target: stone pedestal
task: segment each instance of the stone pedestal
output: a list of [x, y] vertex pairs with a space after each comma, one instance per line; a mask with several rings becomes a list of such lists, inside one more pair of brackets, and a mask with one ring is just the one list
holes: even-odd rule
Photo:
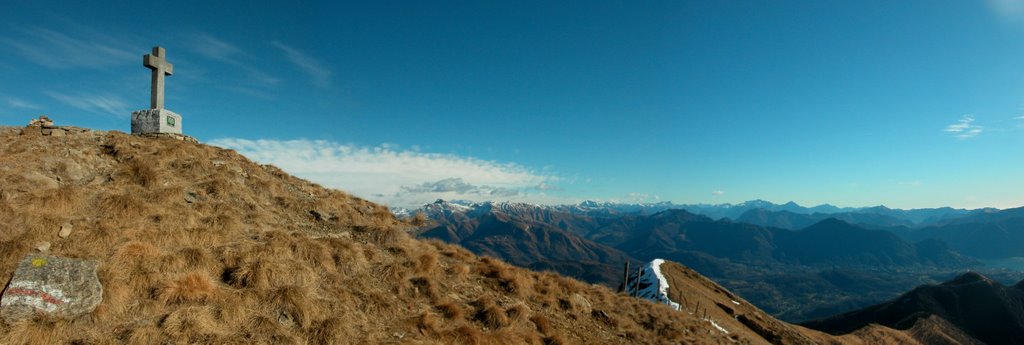
[[131, 134], [167, 133], [172, 134], [182, 134], [182, 120], [181, 116], [166, 109], [150, 109], [136, 111], [132, 113], [131, 126]]

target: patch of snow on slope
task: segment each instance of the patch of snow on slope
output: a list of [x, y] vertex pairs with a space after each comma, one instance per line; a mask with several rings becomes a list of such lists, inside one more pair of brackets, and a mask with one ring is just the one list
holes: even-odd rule
[[726, 334], [729, 334], [728, 330], [716, 323], [713, 319], [709, 318], [707, 318], [703, 320], [705, 320], [707, 321], [713, 326], [720, 331]]
[[660, 265], [665, 261], [662, 259], [654, 259], [644, 267], [641, 279], [640, 289], [638, 296], [644, 298], [660, 303], [666, 304], [677, 310], [681, 309], [680, 304], [671, 300], [668, 296], [668, 291], [669, 285], [667, 280], [660, 270]]

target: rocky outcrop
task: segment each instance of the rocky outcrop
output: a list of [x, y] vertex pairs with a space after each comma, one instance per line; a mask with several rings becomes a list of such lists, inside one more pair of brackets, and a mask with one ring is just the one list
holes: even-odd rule
[[19, 264], [12, 279], [4, 291], [0, 303], [0, 315], [9, 323], [28, 318], [39, 312], [64, 318], [72, 318], [93, 311], [102, 300], [102, 287], [97, 277], [97, 261], [75, 259], [56, 256], [29, 254]]

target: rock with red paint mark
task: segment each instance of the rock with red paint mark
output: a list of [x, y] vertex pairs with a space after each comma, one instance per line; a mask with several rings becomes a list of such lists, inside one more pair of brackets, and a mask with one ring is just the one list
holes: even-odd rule
[[32, 316], [37, 313], [41, 313], [68, 319], [93, 311], [102, 300], [102, 286], [97, 275], [97, 261], [85, 260], [38, 254], [29, 254], [19, 264], [0, 300], [0, 316], [9, 324]]

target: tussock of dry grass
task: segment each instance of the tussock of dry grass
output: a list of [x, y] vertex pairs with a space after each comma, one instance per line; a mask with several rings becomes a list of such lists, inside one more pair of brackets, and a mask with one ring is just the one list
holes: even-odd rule
[[159, 177], [159, 171], [144, 161], [137, 159], [132, 159], [123, 164], [121, 169], [114, 174], [118, 178], [123, 178], [142, 187], [156, 187]]
[[495, 303], [489, 296], [485, 296], [473, 302], [476, 312], [474, 316], [475, 320], [482, 323], [489, 328], [496, 329], [510, 325], [509, 324], [509, 320], [504, 309], [495, 304]]
[[[13, 324], [0, 323], [0, 344], [46, 343], [129, 344], [194, 343], [239, 344], [342, 344], [351, 343], [480, 344], [728, 342], [727, 338], [687, 330], [707, 328], [700, 321], [681, 313], [552, 274], [530, 272], [491, 258], [479, 258], [462, 248], [435, 241], [414, 240], [406, 232], [410, 225], [396, 220], [385, 207], [287, 175], [275, 167], [256, 164], [228, 150], [167, 139], [140, 138], [118, 133], [72, 133], [64, 138], [22, 136], [5, 129], [0, 135], [0, 194], [0, 277], [10, 277], [19, 260], [39, 241], [51, 241], [53, 254], [98, 260], [105, 301], [92, 313], [74, 320], [33, 319]], [[588, 299], [601, 318], [560, 306], [558, 301], [575, 293]], [[56, 237], [61, 224], [74, 224], [74, 231], [67, 240]]]
[[452, 319], [457, 320], [461, 319], [465, 316], [465, 312], [461, 306], [457, 303], [451, 300], [444, 300], [434, 305], [435, 309], [443, 316], [448, 319]]
[[524, 303], [519, 303], [512, 306], [506, 310], [506, 314], [509, 319], [513, 322], [521, 322], [528, 319], [530, 316], [530, 310], [528, 306]]
[[200, 302], [208, 300], [215, 295], [217, 288], [204, 273], [197, 272], [193, 272], [167, 282], [157, 290], [157, 299], [168, 304], [187, 302]]
[[553, 328], [550, 322], [546, 316], [541, 315], [537, 315], [530, 318], [530, 321], [535, 325], [537, 329], [541, 334], [546, 335], [553, 333]]

